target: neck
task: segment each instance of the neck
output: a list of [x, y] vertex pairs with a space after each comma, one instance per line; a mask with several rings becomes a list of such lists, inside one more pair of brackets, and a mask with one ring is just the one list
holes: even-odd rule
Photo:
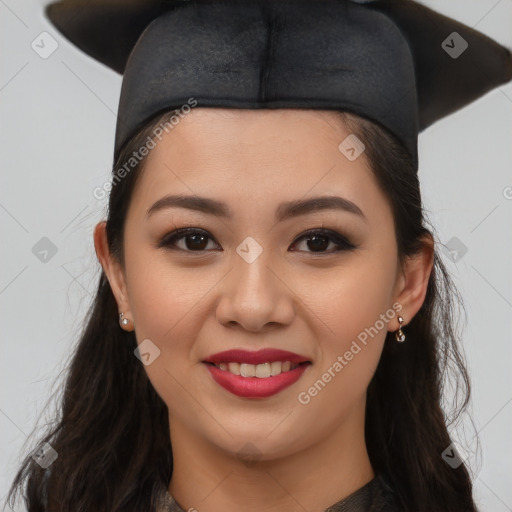
[[279, 458], [272, 458], [263, 454], [252, 461], [222, 449], [197, 434], [173, 417], [170, 421], [174, 467], [169, 492], [183, 510], [198, 510], [202, 512], [217, 512], [240, 509], [247, 512], [284, 510], [291, 511], [322, 511], [356, 491], [373, 479], [375, 475], [370, 463], [364, 438], [364, 403], [361, 414], [354, 415], [333, 432], [321, 437], [317, 443]]

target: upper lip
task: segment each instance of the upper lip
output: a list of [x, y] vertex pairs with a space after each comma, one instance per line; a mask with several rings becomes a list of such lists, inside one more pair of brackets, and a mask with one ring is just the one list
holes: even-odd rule
[[218, 364], [220, 363], [235, 362], [255, 365], [269, 362], [282, 361], [282, 362], [289, 361], [298, 364], [304, 362], [310, 362], [307, 357], [288, 351], [270, 348], [265, 348], [257, 351], [249, 351], [241, 349], [235, 349], [219, 352], [209, 356], [204, 362]]

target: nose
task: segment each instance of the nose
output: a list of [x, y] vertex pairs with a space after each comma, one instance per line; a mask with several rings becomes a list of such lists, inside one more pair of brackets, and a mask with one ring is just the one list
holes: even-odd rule
[[242, 329], [252, 332], [261, 332], [279, 326], [285, 326], [290, 324], [295, 313], [294, 302], [294, 293], [286, 283], [283, 275], [281, 275], [276, 265], [272, 265], [271, 258], [267, 258], [265, 253], [270, 255], [271, 251], [263, 251], [261, 255], [251, 262], [246, 261], [236, 253], [234, 257], [234, 266], [222, 282], [221, 298], [217, 306], [216, 314], [218, 322], [227, 327], [238, 326]]

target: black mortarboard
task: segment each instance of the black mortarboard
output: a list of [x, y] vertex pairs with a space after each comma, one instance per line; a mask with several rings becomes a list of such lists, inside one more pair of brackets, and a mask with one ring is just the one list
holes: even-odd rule
[[64, 0], [47, 6], [47, 15], [63, 34], [88, 54], [124, 75], [118, 114], [115, 143], [116, 153], [144, 122], [166, 109], [178, 108], [193, 97], [199, 107], [336, 109], [352, 112], [379, 123], [399, 138], [417, 163], [417, 134], [439, 119], [459, 109], [494, 88], [512, 79], [512, 57], [510, 51], [483, 34], [411, 0], [172, 0], [168, 1]]

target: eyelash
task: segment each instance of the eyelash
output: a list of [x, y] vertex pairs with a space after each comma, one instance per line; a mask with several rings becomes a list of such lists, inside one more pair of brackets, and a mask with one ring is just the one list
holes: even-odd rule
[[[357, 248], [344, 237], [335, 231], [317, 228], [307, 231], [294, 240], [293, 245], [304, 239], [310, 239], [317, 235], [329, 238], [339, 247], [334, 250], [314, 252], [315, 251], [297, 251], [300, 252], [306, 252], [313, 255], [320, 254], [331, 254], [343, 251], [349, 251]], [[157, 248], [163, 248], [191, 253], [196, 253], [200, 254], [208, 251], [205, 249], [195, 251], [187, 249], [176, 248], [175, 243], [179, 240], [184, 239], [186, 235], [190, 234], [195, 235], [202, 235], [207, 237], [211, 240], [214, 240], [209, 233], [201, 229], [193, 228], [181, 228], [165, 235], [159, 242]]]

